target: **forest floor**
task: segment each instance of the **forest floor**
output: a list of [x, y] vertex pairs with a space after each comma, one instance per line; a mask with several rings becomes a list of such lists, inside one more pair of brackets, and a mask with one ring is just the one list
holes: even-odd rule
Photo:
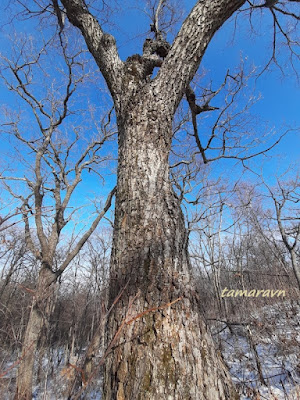
[[225, 362], [228, 366], [234, 381], [238, 388], [241, 396], [241, 400], [300, 400], [300, 303], [283, 302], [275, 305], [263, 307], [247, 316], [248, 325], [236, 325], [231, 327], [231, 331], [223, 326], [221, 333], [214, 335]]
[[[300, 303], [283, 302], [278, 304], [264, 307], [248, 316], [249, 325], [232, 325], [231, 330], [224, 324], [220, 322], [216, 323], [212, 326], [212, 332], [217, 345], [221, 351], [224, 360], [230, 370], [234, 381], [239, 391], [241, 400], [300, 400]], [[76, 370], [71, 366], [67, 367], [63, 348], [43, 352], [36, 364], [36, 377], [39, 377], [39, 383], [34, 386], [33, 400], [60, 400], [67, 399], [67, 391]], [[12, 360], [11, 353], [1, 354], [2, 362], [0, 366], [0, 399], [9, 400], [13, 399], [13, 394], [16, 376], [16, 361]], [[94, 379], [85, 392], [85, 398], [91, 400], [98, 400], [102, 397], [99, 388], [101, 384], [101, 376]], [[78, 365], [79, 360], [77, 356], [70, 361], [72, 365]], [[13, 358], [17, 361], [17, 355]]]

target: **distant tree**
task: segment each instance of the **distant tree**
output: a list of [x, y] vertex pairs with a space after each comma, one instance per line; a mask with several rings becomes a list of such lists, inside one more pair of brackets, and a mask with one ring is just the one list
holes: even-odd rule
[[[48, 322], [53, 310], [53, 296], [56, 282], [92, 234], [111, 205], [115, 189], [110, 192], [103, 208], [96, 207], [95, 215], [87, 230], [69, 241], [69, 248], [64, 252], [64, 256], [57, 265], [57, 253], [62, 240], [62, 230], [73, 221], [77, 208], [71, 206], [76, 190], [86, 171], [99, 175], [99, 165], [109, 158], [108, 152], [100, 157], [100, 152], [105, 145], [114, 135], [114, 130], [109, 125], [110, 113], [104, 117], [102, 125], [90, 140], [83, 141], [79, 133], [85, 126], [68, 126], [65, 121], [74, 111], [73, 99], [79, 86], [86, 80], [89, 75], [81, 58], [81, 51], [75, 51], [61, 34], [58, 43], [53, 40], [44, 44], [37, 53], [31, 50], [31, 43], [23, 43], [16, 58], [10, 60], [3, 57], [2, 77], [7, 87], [22, 99], [34, 118], [34, 124], [26, 128], [21, 115], [6, 110], [7, 121], [2, 125], [2, 134], [6, 134], [18, 150], [20, 159], [2, 170], [0, 178], [8, 194], [19, 203], [18, 212], [14, 215], [20, 217], [24, 227], [24, 246], [35, 258], [40, 266], [35, 289], [30, 291], [32, 298], [31, 310], [24, 338], [21, 359], [18, 370], [16, 398], [27, 399], [32, 398], [32, 384], [35, 353], [42, 330]], [[33, 77], [38, 75], [41, 80], [49, 75], [46, 70], [40, 72], [43, 57], [50, 49], [50, 44], [56, 47], [64, 63], [58, 67], [51, 83], [52, 88], [42, 87], [42, 94], [37, 90]], [[72, 133], [67, 133], [71, 127]]]
[[[292, 171], [292, 173], [288, 173], [278, 178], [275, 186], [266, 183], [264, 179], [262, 178], [264, 185], [268, 192], [268, 195], [272, 201], [275, 213], [275, 218], [277, 226], [282, 242], [287, 250], [289, 255], [293, 271], [296, 278], [299, 289], [300, 291], [300, 269], [299, 260], [300, 222], [300, 179], [298, 171]], [[277, 231], [276, 229], [273, 233], [273, 238], [275, 241], [274, 235]]]

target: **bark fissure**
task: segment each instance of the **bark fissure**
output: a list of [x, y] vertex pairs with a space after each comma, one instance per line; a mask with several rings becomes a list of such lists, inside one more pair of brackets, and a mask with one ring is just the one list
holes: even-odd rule
[[[118, 56], [114, 39], [105, 35], [95, 18], [88, 12], [82, 0], [62, 0], [70, 21], [81, 30], [89, 48], [105, 78], [114, 100], [119, 132], [118, 176], [110, 278], [109, 307], [125, 286], [126, 290], [111, 312], [106, 327], [106, 342], [108, 347], [127, 315], [129, 306], [132, 317], [141, 315], [122, 329], [118, 343], [105, 362], [104, 400], [164, 399], [231, 400], [237, 398], [230, 378], [220, 358], [215, 352], [212, 339], [199, 312], [199, 299], [194, 288], [189, 263], [187, 247], [187, 234], [180, 203], [173, 190], [169, 176], [169, 155], [172, 138], [172, 121], [174, 114], [198, 67], [208, 45], [214, 34], [229, 17], [244, 4], [245, 0], [208, 0], [198, 1], [181, 28], [172, 45], [158, 43], [162, 38], [144, 42], [143, 56], [135, 55], [122, 64]], [[157, 76], [151, 80], [152, 71], [155, 66], [161, 67]], [[166, 308], [160, 307], [180, 298], [177, 302]], [[152, 307], [155, 312], [143, 313]]]
[[[107, 325], [107, 343], [109, 343], [125, 316], [130, 300], [138, 295], [131, 308], [132, 316], [142, 314], [125, 328], [113, 353], [109, 355], [105, 367], [104, 399], [234, 399], [235, 393], [231, 382], [219, 357], [215, 354], [212, 340], [199, 313], [199, 299], [195, 292], [189, 267], [184, 219], [179, 202], [174, 193], [169, 177], [169, 165], [168, 160], [172, 135], [172, 119], [164, 109], [157, 109], [155, 100], [147, 95], [131, 113], [125, 125], [120, 126], [122, 138], [119, 151], [118, 188], [116, 203], [115, 227], [111, 266], [110, 303], [114, 301], [117, 295], [130, 279], [121, 301], [115, 305]], [[180, 300], [169, 307], [157, 309], [153, 312], [143, 315], [143, 311], [170, 303], [179, 298]]]
[[170, 49], [154, 82], [155, 89], [157, 93], [162, 93], [165, 95], [164, 102], [168, 104], [171, 113], [175, 112], [189, 84], [193, 78], [199, 66], [208, 45], [216, 32], [232, 14], [240, 8], [245, 2], [245, 0], [231, 1], [233, 0], [222, 0], [218, 1], [198, 1], [183, 24]]

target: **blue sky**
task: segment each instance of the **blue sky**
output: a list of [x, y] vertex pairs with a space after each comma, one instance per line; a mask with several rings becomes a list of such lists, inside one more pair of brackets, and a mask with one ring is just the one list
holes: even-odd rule
[[[210, 44], [200, 66], [206, 70], [206, 79], [211, 78], [215, 88], [221, 83], [228, 68], [232, 69], [243, 59], [249, 69], [255, 64], [257, 71], [262, 70], [271, 51], [272, 32], [271, 27], [271, 20], [267, 10], [261, 17], [261, 12], [257, 10], [257, 15], [254, 19], [254, 25], [259, 34], [255, 35], [251, 34], [247, 16], [239, 15], [237, 33], [233, 41], [234, 24], [233, 20], [227, 22], [217, 33]], [[289, 127], [300, 127], [299, 98], [299, 85], [289, 66], [284, 47], [280, 53], [279, 58], [283, 65], [286, 61], [284, 68], [285, 76], [273, 66], [259, 78], [249, 82], [249, 91], [245, 91], [245, 96], [252, 91], [257, 96], [261, 95], [261, 100], [252, 107], [253, 119], [259, 121], [257, 125], [257, 136], [261, 135], [263, 129], [272, 129], [279, 134]], [[115, 35], [122, 60], [135, 53], [141, 53], [143, 42], [149, 31], [150, 22], [144, 11], [146, 2], [131, 0], [118, 5], [117, 12], [112, 13], [110, 18], [114, 25], [108, 24], [106, 29]], [[294, 132], [285, 137], [278, 146], [269, 153], [275, 157], [265, 159], [259, 158], [251, 163], [252, 167], [259, 168], [263, 161], [266, 174], [272, 175], [275, 171], [286, 168], [290, 162], [299, 163], [300, 137], [299, 132]], [[115, 182], [115, 178], [110, 175], [107, 180], [107, 185], [102, 187], [98, 179], [87, 176], [81, 188], [77, 194], [76, 201], [83, 202], [92, 194], [105, 196]], [[5, 24], [8, 11], [5, 7], [10, 2], [6, 0], [1, 3], [0, 32], [0, 43], [1, 53], [9, 56], [12, 50], [11, 43], [7, 40], [7, 36], [11, 31], [11, 27]], [[226, 160], [211, 165], [212, 176], [216, 178], [223, 174], [230, 175], [233, 180], [239, 178], [242, 169], [234, 162]], [[15, 108], [23, 105], [5, 87], [1, 81], [0, 86], [0, 103]], [[96, 87], [88, 87], [85, 94], [93, 102], [101, 106], [107, 102], [107, 98], [99, 91], [101, 81]], [[18, 32], [22, 31], [32, 35], [38, 44], [38, 34], [35, 28], [35, 20], [29, 20], [14, 23]], [[5, 151], [12, 152], [9, 144], [2, 139], [2, 163], [5, 162]], [[185, 16], [194, 2], [187, 0], [179, 6], [185, 5], [182, 15]], [[46, 35], [48, 30], [44, 24]]]

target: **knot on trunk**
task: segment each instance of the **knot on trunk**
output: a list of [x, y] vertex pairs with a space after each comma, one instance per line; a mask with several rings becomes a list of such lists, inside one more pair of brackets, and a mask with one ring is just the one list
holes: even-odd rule
[[167, 55], [170, 49], [170, 45], [166, 40], [161, 37], [162, 38], [154, 40], [152, 39], [146, 39], [143, 46], [143, 55], [147, 57], [148, 56], [155, 54], [161, 58], [165, 58]]
[[104, 48], [109, 48], [116, 45], [116, 41], [114, 37], [110, 34], [106, 33], [102, 36], [101, 40], [101, 44], [102, 44]]

